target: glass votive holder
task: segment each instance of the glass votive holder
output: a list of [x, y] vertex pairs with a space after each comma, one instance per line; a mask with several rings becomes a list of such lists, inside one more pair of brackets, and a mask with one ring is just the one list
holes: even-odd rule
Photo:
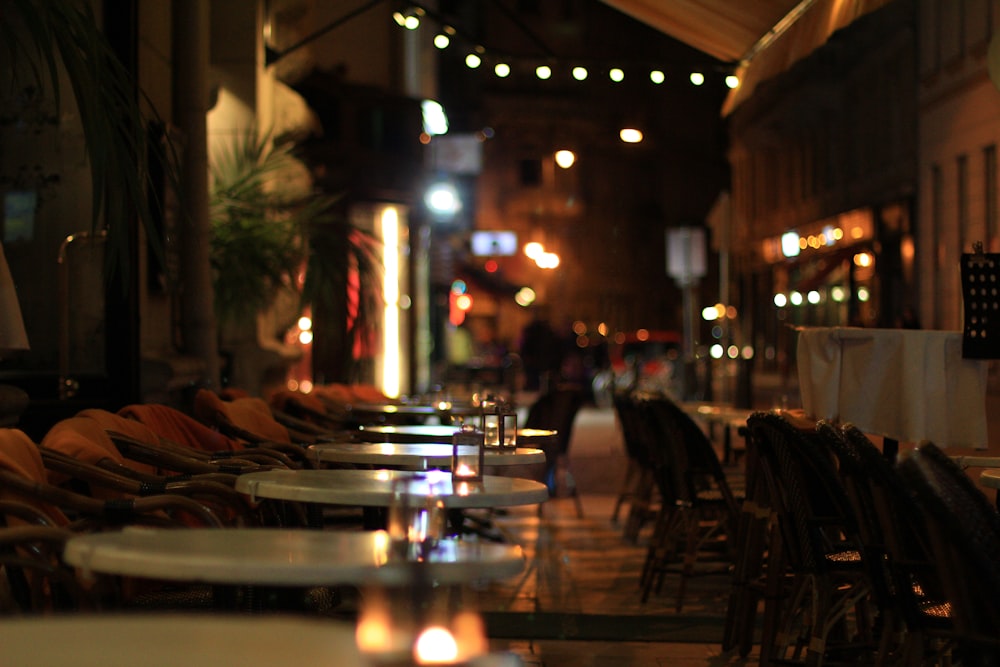
[[453, 485], [458, 482], [477, 482], [483, 479], [484, 460], [485, 434], [468, 425], [463, 425], [459, 430], [455, 431], [452, 437], [452, 459], [451, 472]]
[[484, 434], [484, 446], [488, 448], [498, 448], [501, 446], [500, 431], [501, 426], [500, 409], [500, 404], [494, 397], [487, 397], [481, 401], [480, 405], [481, 411], [481, 429]]
[[517, 446], [517, 413], [515, 408], [511, 405], [507, 404], [503, 404], [500, 413], [500, 446], [502, 450], [513, 452]]
[[443, 499], [445, 488], [446, 473], [438, 471], [430, 471], [426, 473], [404, 474], [394, 478], [391, 484], [392, 494], [388, 513], [387, 530], [389, 541], [389, 557], [396, 560], [419, 561], [426, 560], [446, 533], [447, 514]]

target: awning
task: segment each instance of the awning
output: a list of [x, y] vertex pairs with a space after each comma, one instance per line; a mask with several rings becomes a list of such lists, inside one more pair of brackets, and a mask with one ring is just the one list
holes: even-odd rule
[[862, 16], [892, 1], [884, 0], [601, 0], [618, 10], [678, 40], [719, 59], [733, 64], [742, 84], [730, 93], [723, 105], [722, 115], [728, 115], [751, 96], [757, 85], [783, 72], [824, 44], [832, 34]]

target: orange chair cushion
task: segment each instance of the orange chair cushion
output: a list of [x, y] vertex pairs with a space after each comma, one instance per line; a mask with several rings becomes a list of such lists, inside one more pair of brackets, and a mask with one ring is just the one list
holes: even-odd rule
[[141, 423], [160, 436], [175, 443], [187, 446], [204, 451], [235, 451], [244, 448], [240, 442], [210, 428], [192, 417], [172, 407], [158, 404], [136, 404], [123, 407], [118, 413], [121, 417]]
[[228, 422], [265, 440], [290, 444], [292, 441], [287, 429], [275, 420], [266, 402], [259, 398], [239, 398], [232, 401], [224, 401], [212, 391], [202, 388], [196, 394], [194, 403], [196, 417], [208, 424], [219, 423], [220, 419]]
[[[47, 473], [37, 445], [21, 430], [5, 428], [0, 430], [0, 469], [4, 470], [36, 483], [47, 484]], [[70, 522], [60, 509], [50, 504], [31, 498], [24, 497], [5, 489], [0, 484], [0, 499], [17, 501], [29, 504], [39, 509], [59, 525], [66, 525]], [[10, 520], [11, 525], [21, 522], [12, 516]]]

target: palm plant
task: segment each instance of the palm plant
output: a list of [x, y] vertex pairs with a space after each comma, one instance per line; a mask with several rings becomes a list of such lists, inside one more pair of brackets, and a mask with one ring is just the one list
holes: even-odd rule
[[[351, 352], [354, 340], [368, 327], [374, 310], [378, 305], [377, 290], [372, 289], [378, 278], [377, 242], [368, 234], [352, 226], [336, 209], [341, 198], [294, 186], [298, 165], [291, 142], [274, 142], [269, 132], [261, 135], [251, 128], [214, 153], [211, 172], [212, 257], [216, 308], [220, 321], [248, 327], [256, 315], [269, 307], [281, 289], [298, 289], [304, 305], [327, 307], [346, 298], [350, 301], [344, 329], [328, 333], [345, 336], [335, 347]], [[297, 280], [304, 267], [305, 282]]]
[[[141, 111], [134, 80], [124, 67], [99, 29], [89, 3], [69, 0], [1, 0], [0, 5], [0, 45], [12, 67], [4, 77], [9, 87], [0, 94], [28, 101], [43, 91], [51, 93], [57, 113], [64, 101], [60, 88], [60, 68], [65, 70], [78, 111], [90, 166], [92, 197], [91, 221], [94, 229], [106, 224], [109, 241], [109, 276], [117, 269], [127, 273], [129, 250], [129, 227], [132, 216], [137, 215], [150, 232], [149, 239], [159, 251], [158, 238], [148, 196], [155, 190], [149, 188], [150, 174], [145, 167], [151, 154], [163, 150], [148, 140], [146, 119]], [[112, 184], [115, 195], [110, 196]]]

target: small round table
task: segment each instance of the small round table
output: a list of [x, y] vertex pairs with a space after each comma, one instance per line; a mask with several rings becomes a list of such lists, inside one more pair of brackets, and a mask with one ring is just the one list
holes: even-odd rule
[[0, 643], [3, 647], [4, 664], [32, 667], [71, 665], [75, 667], [213, 667], [219, 665], [238, 665], [242, 667], [271, 667], [288, 663], [292, 654], [296, 663], [311, 665], [331, 664], [331, 656], [336, 656], [336, 664], [351, 667], [366, 664], [357, 648], [354, 628], [347, 623], [313, 619], [266, 616], [144, 613], [133, 615], [111, 614], [86, 614], [6, 619], [0, 625]]
[[[446, 443], [456, 431], [456, 426], [440, 424], [400, 425], [377, 424], [359, 426], [357, 438], [369, 442], [416, 443]], [[517, 433], [518, 444], [535, 447], [556, 442], [558, 434], [556, 430], [542, 429], [518, 428]]]
[[[379, 443], [339, 442], [325, 442], [310, 445], [309, 449], [313, 452], [319, 462], [405, 468], [414, 470], [445, 469], [450, 468], [452, 456], [452, 445], [447, 443]], [[517, 447], [513, 452], [490, 449], [486, 450], [484, 460], [485, 466], [506, 466], [545, 463], [545, 452], [541, 449]]]
[[[341, 505], [388, 507], [393, 498], [392, 481], [412, 476], [412, 471], [386, 470], [353, 470], [332, 469], [328, 470], [274, 470], [242, 474], [236, 479], [235, 489], [251, 497]], [[449, 509], [493, 508], [544, 503], [550, 495], [544, 483], [522, 478], [485, 475], [482, 482], [453, 484], [450, 475], [442, 473], [440, 486], [443, 505]]]
[[451, 584], [514, 576], [524, 569], [524, 556], [521, 546], [449, 539], [441, 540], [426, 561], [417, 562], [390, 559], [388, 534], [383, 531], [326, 531], [307, 529], [158, 529], [132, 528], [121, 531], [84, 534], [69, 538], [64, 549], [64, 561], [84, 571], [162, 580], [228, 585], [252, 585], [282, 587], [302, 587], [349, 584], [400, 586], [430, 581]]

